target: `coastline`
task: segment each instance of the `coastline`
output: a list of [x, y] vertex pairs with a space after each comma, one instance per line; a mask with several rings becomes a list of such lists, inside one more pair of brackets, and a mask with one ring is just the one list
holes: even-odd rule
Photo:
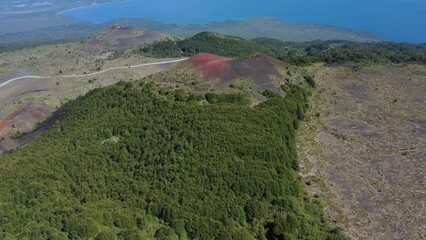
[[46, 12], [42, 10], [35, 10], [33, 11], [29, 10], [25, 10], [27, 11], [22, 11], [6, 12], [0, 12], [0, 15], [14, 15], [29, 14], [35, 13]]
[[55, 16], [58, 16], [64, 14], [64, 13], [76, 10], [98, 6], [111, 4], [127, 2], [129, 2], [132, 0], [114, 0], [116, 1], [101, 3], [97, 3], [95, 2], [89, 5], [87, 5], [76, 7], [69, 9], [63, 10], [61, 11], [56, 13]]

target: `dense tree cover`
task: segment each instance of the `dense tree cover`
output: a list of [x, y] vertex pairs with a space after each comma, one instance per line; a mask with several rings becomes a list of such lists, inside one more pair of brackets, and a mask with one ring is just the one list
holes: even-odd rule
[[223, 93], [225, 94], [210, 93], [206, 93], [208, 94], [205, 94], [205, 98], [209, 103], [216, 104], [223, 104], [230, 103], [241, 104], [246, 105], [251, 103], [249, 97], [244, 94], [240, 93], [230, 94]]
[[300, 43], [298, 42], [283, 42], [279, 40], [264, 38], [260, 38], [252, 40], [246, 40], [238, 37], [224, 36], [208, 32], [203, 32], [193, 37], [178, 41], [168, 40], [154, 43], [145, 47], [141, 50], [145, 55], [153, 57], [176, 57], [189, 56], [201, 52], [207, 52], [227, 57], [246, 56], [257, 52], [261, 52], [289, 63], [301, 66], [309, 65], [317, 62], [336, 63], [367, 63], [371, 64], [382, 63], [426, 63], [426, 44], [395, 43], [391, 42], [365, 43], [360, 43], [345, 41], [316, 41]]
[[237, 37], [225, 36], [209, 32], [202, 32], [192, 37], [179, 41], [167, 40], [154, 43], [141, 49], [142, 53], [148, 56], [155, 57], [173, 57], [190, 56], [202, 52], [206, 52], [215, 54], [226, 57], [234, 57], [250, 55], [257, 52], [261, 52], [267, 54], [272, 54], [272, 52], [267, 48], [252, 41]]
[[311, 199], [304, 191], [300, 178], [297, 173], [298, 165], [295, 144], [295, 132], [298, 125], [298, 115], [306, 110], [307, 86], [288, 86], [283, 88], [286, 93], [285, 97], [265, 91], [268, 100], [254, 107], [241, 101], [244, 96], [207, 95], [203, 97], [192, 94], [141, 83], [120, 83], [114, 86], [95, 90], [66, 105], [62, 117], [44, 135], [22, 148], [0, 156], [0, 239], [237, 239], [345, 239], [338, 229], [330, 229], [323, 215], [321, 204], [317, 199]]
[[318, 41], [302, 43], [289, 42], [289, 43], [271, 39], [261, 38], [253, 41], [270, 49], [275, 55], [275, 57], [287, 62], [298, 65], [308, 65], [316, 62], [337, 63], [369, 63], [373, 64], [380, 63], [408, 63], [412, 62], [419, 63], [426, 63], [426, 44], [414, 45], [416, 44], [387, 42], [371, 43], [359, 43], [344, 41]]
[[141, 49], [144, 55], [152, 57], [177, 57], [188, 56], [191, 54], [187, 54], [183, 52], [179, 45], [179, 41], [172, 40], [170, 39], [165, 39], [167, 40], [160, 41], [149, 45]]

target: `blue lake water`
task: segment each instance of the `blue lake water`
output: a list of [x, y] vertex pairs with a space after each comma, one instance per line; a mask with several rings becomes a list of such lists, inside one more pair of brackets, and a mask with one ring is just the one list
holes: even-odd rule
[[128, 1], [97, 5], [68, 11], [61, 14], [73, 17], [79, 20], [84, 20], [94, 23], [100, 23], [119, 18], [143, 18], [162, 22], [183, 24], [196, 23], [207, 23], [213, 21], [220, 21], [260, 16], [273, 16], [292, 23], [311, 23], [324, 24], [371, 32], [388, 40], [416, 42], [426, 42], [426, 0], [302, 0], [217, 0], [213, 1], [193, 0], [131, 0]]

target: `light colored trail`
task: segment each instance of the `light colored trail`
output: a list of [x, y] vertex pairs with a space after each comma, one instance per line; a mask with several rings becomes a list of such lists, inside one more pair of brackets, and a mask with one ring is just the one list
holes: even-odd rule
[[8, 80], [5, 82], [0, 84], [0, 88], [4, 87], [5, 86], [14, 81], [20, 80], [23, 79], [48, 79], [52, 77], [42, 76], [34, 76], [30, 75], [28, 76], [24, 76], [15, 78]]
[[47, 76], [37, 76], [33, 75], [23, 76], [11, 79], [8, 80], [3, 83], [0, 84], [0, 88], [1, 88], [15, 81], [21, 80], [24, 79], [41, 79], [62, 78], [76, 78], [89, 77], [104, 73], [111, 71], [122, 69], [129, 69], [143, 67], [148, 66], [161, 65], [180, 62], [188, 59], [186, 58], [182, 58], [184, 59], [180, 59], [167, 61], [148, 63], [138, 64], [138, 65], [114, 67], [99, 71], [87, 74], [77, 75], [76, 74], [70, 75]]

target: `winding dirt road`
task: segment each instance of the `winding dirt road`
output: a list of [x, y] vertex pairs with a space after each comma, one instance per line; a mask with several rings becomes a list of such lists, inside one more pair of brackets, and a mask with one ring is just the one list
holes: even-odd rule
[[101, 74], [107, 72], [122, 69], [129, 69], [142, 67], [167, 64], [179, 62], [187, 60], [187, 58], [183, 58], [181, 59], [158, 62], [149, 63], [145, 63], [136, 65], [128, 66], [122, 66], [110, 68], [95, 72], [86, 74], [78, 75], [74, 74], [70, 75], [46, 76], [41, 76], [31, 75], [18, 77], [7, 80], [4, 82], [0, 84], [0, 88], [1, 88], [15, 81], [21, 80], [24, 79], [41, 79], [62, 78], [76, 78], [89, 77]]
[[[180, 62], [186, 60], [187, 58], [165, 61], [148, 63], [144, 63], [136, 65], [126, 66], [122, 66], [114, 67], [91, 73], [79, 75], [75, 74], [69, 75], [45, 76], [29, 75], [22, 76], [4, 80], [0, 80], [0, 90], [4, 87], [13, 82], [21, 80], [38, 79], [66, 78], [80, 78], [89, 77], [116, 70], [132, 69], [137, 68], [149, 66], [170, 64]], [[0, 154], [7, 151], [17, 148], [27, 143], [41, 134], [53, 124], [59, 117], [62, 112], [62, 107], [56, 111], [47, 119], [39, 125], [28, 134], [20, 138], [3, 141], [0, 140]]]

